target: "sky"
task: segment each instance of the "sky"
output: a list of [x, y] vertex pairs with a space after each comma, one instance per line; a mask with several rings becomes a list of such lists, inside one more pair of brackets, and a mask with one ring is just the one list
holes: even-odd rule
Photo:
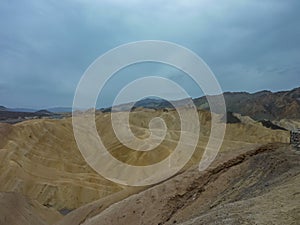
[[[217, 78], [223, 91], [244, 91], [253, 92], [266, 89], [271, 91], [286, 90], [300, 86], [300, 16], [299, 12], [300, 0], [247, 0], [241, 1], [181, 0], [149, 1], [127, 0], [65, 0], [59, 1], [29, 0], [25, 1], [11, 0], [1, 0], [0, 8], [0, 105], [11, 107], [44, 108], [58, 106], [72, 106], [73, 99], [77, 84], [86, 70], [93, 61], [111, 49], [129, 42], [145, 40], [161, 40], [173, 42], [188, 48], [197, 54], [206, 62]], [[109, 106], [122, 87], [137, 78], [151, 74], [160, 75], [176, 82], [186, 89], [191, 97], [198, 97], [202, 95], [201, 89], [184, 73], [166, 65], [146, 63], [141, 65], [133, 65], [115, 74], [106, 85], [99, 97], [99, 106]]]

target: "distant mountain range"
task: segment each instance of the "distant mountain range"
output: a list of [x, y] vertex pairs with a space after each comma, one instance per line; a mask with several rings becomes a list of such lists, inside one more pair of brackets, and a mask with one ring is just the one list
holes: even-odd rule
[[0, 122], [11, 123], [17, 123], [26, 120], [30, 119], [43, 118], [63, 118], [63, 116], [61, 113], [57, 113], [51, 112], [47, 110], [40, 110], [33, 112], [29, 111], [29, 109], [26, 111], [16, 111], [20, 109], [10, 109], [3, 106], [0, 106]]
[[[227, 112], [231, 112], [238, 113], [245, 116], [249, 116], [254, 119], [259, 121], [264, 120], [298, 119], [300, 119], [300, 87], [289, 91], [272, 92], [270, 91], [261, 91], [253, 94], [245, 92], [225, 92], [224, 96], [226, 104]], [[13, 118], [21, 116], [21, 117], [48, 116], [52, 116], [56, 114], [67, 113], [73, 112], [71, 107], [55, 107], [37, 111], [36, 109], [18, 108], [7, 108], [3, 106], [0, 106], [0, 118], [9, 115], [6, 113], [11, 112]], [[174, 108], [171, 102], [162, 99], [154, 98], [145, 98], [135, 103], [132, 111], [138, 108], [155, 109], [169, 109]], [[209, 106], [206, 97], [202, 97], [193, 99], [194, 103], [198, 109], [209, 110]], [[113, 108], [118, 111], [128, 110], [128, 104], [122, 104]], [[181, 105], [185, 105], [188, 99], [176, 100], [176, 104]], [[99, 109], [100, 111], [107, 112], [111, 111], [111, 107]]]
[[[7, 108], [3, 106], [0, 106], [0, 111], [4, 111], [17, 112], [28, 112], [33, 113], [41, 110], [39, 109], [23, 108]], [[42, 109], [53, 113], [61, 113], [68, 112], [72, 112], [72, 107], [51, 107], [53, 108]]]
[[[269, 120], [292, 119], [300, 119], [300, 87], [289, 91], [272, 92], [270, 91], [261, 91], [253, 94], [245, 92], [225, 92], [224, 97], [226, 104], [227, 111], [230, 112], [238, 113], [245, 116], [249, 116], [256, 120]], [[154, 109], [173, 108], [169, 101], [153, 99], [155, 100], [148, 99], [144, 99], [138, 102], [133, 106]], [[193, 99], [194, 103], [198, 109], [209, 110], [208, 102], [205, 96]], [[176, 102], [182, 105], [184, 105], [185, 100], [180, 100]]]
[[[273, 93], [269, 91], [262, 91], [255, 93], [251, 94], [246, 92], [225, 92], [224, 95], [227, 111], [232, 112], [239, 113], [242, 115], [249, 116], [256, 120], [269, 120], [292, 119], [300, 119], [300, 87], [294, 89], [290, 91], [282, 91]], [[201, 109], [210, 109], [205, 96], [200, 98], [194, 99], [194, 102], [197, 107]]]

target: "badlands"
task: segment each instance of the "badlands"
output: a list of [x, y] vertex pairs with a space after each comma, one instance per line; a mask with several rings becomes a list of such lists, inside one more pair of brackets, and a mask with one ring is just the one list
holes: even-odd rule
[[[39, 224], [84, 225], [101, 224], [109, 225], [138, 224], [154, 225], [163, 224], [296, 224], [300, 221], [299, 202], [300, 169], [299, 150], [290, 145], [290, 131], [299, 127], [298, 111], [299, 105], [299, 88], [290, 91], [277, 93], [263, 92], [254, 94], [236, 93], [225, 93], [226, 102], [230, 103], [229, 108], [240, 113], [228, 112], [225, 137], [216, 159], [206, 170], [200, 172], [198, 166], [207, 145], [211, 131], [211, 113], [207, 110], [204, 98], [195, 99], [200, 126], [200, 133], [194, 153], [187, 163], [174, 175], [165, 180], [146, 186], [130, 186], [113, 182], [103, 177], [90, 167], [80, 152], [73, 134], [72, 117], [68, 113], [58, 117], [25, 118], [15, 123], [0, 122], [0, 199], [1, 203], [0, 214], [0, 224], [19, 224], [26, 225]], [[164, 160], [174, 151], [181, 135], [181, 122], [177, 111], [164, 102], [147, 100], [147, 105], [141, 101], [129, 114], [130, 129], [135, 136], [143, 140], [150, 136], [149, 123], [153, 118], [160, 117], [165, 123], [167, 130], [162, 142], [151, 151], [136, 151], [122, 144], [116, 135], [112, 126], [111, 116], [118, 118], [120, 127], [125, 126], [124, 120], [126, 112], [120, 108], [115, 112], [108, 109], [95, 111], [95, 120], [98, 134], [109, 153], [121, 162], [135, 166], [147, 166]], [[252, 117], [247, 116], [247, 112], [242, 110], [241, 102], [248, 107]], [[128, 170], [124, 169], [119, 174], [134, 177]], [[194, 140], [195, 135], [187, 133], [189, 140]], [[2, 109], [3, 115], [10, 115], [9, 111]], [[105, 166], [110, 166], [110, 162], [104, 162]], [[287, 116], [289, 110], [294, 113]], [[90, 112], [80, 112], [84, 115]], [[224, 117], [219, 119], [224, 121]]]
[[[259, 217], [262, 223], [276, 219], [295, 221], [299, 218], [299, 193], [296, 189], [299, 185], [299, 156], [289, 145], [289, 131], [280, 129], [273, 130], [248, 117], [237, 114], [232, 114], [240, 122], [228, 123], [224, 141], [216, 161], [205, 172], [199, 172], [197, 166], [207, 143], [211, 126], [211, 113], [198, 109], [201, 127], [200, 137], [194, 154], [185, 167], [175, 176], [159, 184], [143, 187], [131, 187], [111, 182], [98, 174], [87, 164], [77, 147], [72, 128], [72, 118], [27, 120], [13, 125], [2, 123], [0, 127], [0, 148], [1, 166], [0, 185], [2, 208], [0, 212], [0, 224], [148, 224], [168, 224], [173, 223], [196, 224], [209, 224], [216, 220], [231, 224], [255, 221]], [[96, 112], [96, 121], [98, 132], [103, 142], [112, 155], [121, 161], [134, 165], [147, 165], [161, 160], [168, 156], [176, 146], [180, 135], [180, 124], [177, 112], [173, 109], [162, 110], [138, 109], [130, 113], [130, 122], [132, 131], [137, 137], [144, 138], [148, 136], [148, 124], [151, 119], [158, 116], [164, 119], [168, 129], [165, 139], [156, 149], [148, 152], [133, 151], [121, 144], [115, 136], [110, 122], [110, 112]], [[281, 208], [286, 212], [285, 217], [275, 213]], [[112, 112], [121, 114], [125, 112]]]

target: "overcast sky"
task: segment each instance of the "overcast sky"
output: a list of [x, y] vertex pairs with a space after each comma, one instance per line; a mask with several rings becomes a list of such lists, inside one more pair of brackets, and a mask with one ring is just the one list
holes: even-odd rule
[[[171, 41], [189, 48], [200, 56], [209, 66], [216, 76], [224, 91], [245, 91], [252, 92], [265, 89], [273, 91], [291, 89], [300, 85], [300, 0], [253, 0], [245, 1], [177, 0], [153, 1], [121, 0], [80, 0], [58, 1], [29, 0], [25, 1], [11, 0], [1, 0], [0, 8], [0, 104], [9, 107], [21, 107], [42, 108], [56, 106], [71, 106], [76, 86], [87, 67], [98, 57], [116, 46], [130, 42], [149, 39]], [[164, 70], [163, 75], [182, 85], [193, 98], [201, 95], [201, 90], [183, 74], [161, 65], [145, 65], [138, 68], [129, 68], [127, 72], [130, 76], [122, 76], [122, 71], [109, 82], [102, 95], [102, 105], [108, 105], [120, 88], [130, 81], [140, 76], [142, 69], [155, 73]]]

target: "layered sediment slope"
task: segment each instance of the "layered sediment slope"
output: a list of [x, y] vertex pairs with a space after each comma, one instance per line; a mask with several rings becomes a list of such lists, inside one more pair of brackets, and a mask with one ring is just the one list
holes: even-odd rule
[[[25, 121], [14, 125], [0, 124], [0, 191], [6, 192], [11, 191], [20, 193], [38, 201], [39, 203], [48, 207], [53, 207], [63, 213], [67, 213], [74, 209], [91, 202], [119, 192], [121, 197], [116, 198], [110, 202], [118, 201], [128, 195], [140, 190], [119, 185], [105, 179], [90, 168], [80, 154], [73, 135], [71, 118], [58, 120], [42, 119]], [[147, 152], [139, 152], [128, 149], [117, 140], [111, 127], [110, 113], [97, 113], [96, 121], [101, 138], [113, 156], [124, 162], [136, 165], [143, 165], [157, 162], [166, 157], [172, 152], [178, 140], [180, 133], [180, 124], [175, 111], [151, 110], [153, 111], [140, 111], [132, 112], [130, 117], [132, 131], [139, 137], [144, 138], [149, 134], [148, 125], [150, 120], [157, 115], [165, 119], [168, 129], [165, 141], [153, 151]], [[221, 152], [226, 152], [256, 143], [283, 142], [288, 142], [289, 133], [285, 131], [267, 129], [257, 122], [249, 123], [228, 124], [225, 139]], [[201, 123], [201, 133], [195, 154], [186, 168], [199, 161], [207, 142], [210, 131], [210, 113], [203, 111], [198, 111]]]
[[32, 120], [13, 125], [6, 125], [1, 124], [2, 130], [0, 157], [1, 158], [0, 171], [0, 190], [18, 192], [37, 200], [42, 204], [49, 207], [53, 207], [59, 210], [71, 210], [89, 202], [122, 190], [121, 187], [103, 178], [91, 169], [83, 159], [78, 149], [74, 139], [70, 119], [64, 120]]
[[[101, 202], [95, 202], [92, 208], [90, 204], [90, 214], [86, 212], [86, 208], [80, 208], [65, 217], [59, 224], [110, 225], [129, 224], [133, 225], [150, 224], [183, 224], [188, 225], [211, 224], [297, 224], [300, 220], [300, 195], [298, 190], [300, 183], [300, 154], [287, 145], [273, 144], [256, 148], [245, 149], [241, 152], [227, 153], [227, 157], [221, 156], [207, 171], [199, 172], [197, 167], [192, 168], [181, 174], [164, 182], [103, 209]], [[79, 224], [74, 218], [79, 218], [82, 217]]]
[[0, 192], [0, 224], [7, 225], [21, 224], [24, 225], [49, 225], [58, 221], [63, 217], [58, 212], [52, 209], [46, 208], [48, 207], [43, 206], [36, 201], [30, 199], [18, 193], [6, 193]]

